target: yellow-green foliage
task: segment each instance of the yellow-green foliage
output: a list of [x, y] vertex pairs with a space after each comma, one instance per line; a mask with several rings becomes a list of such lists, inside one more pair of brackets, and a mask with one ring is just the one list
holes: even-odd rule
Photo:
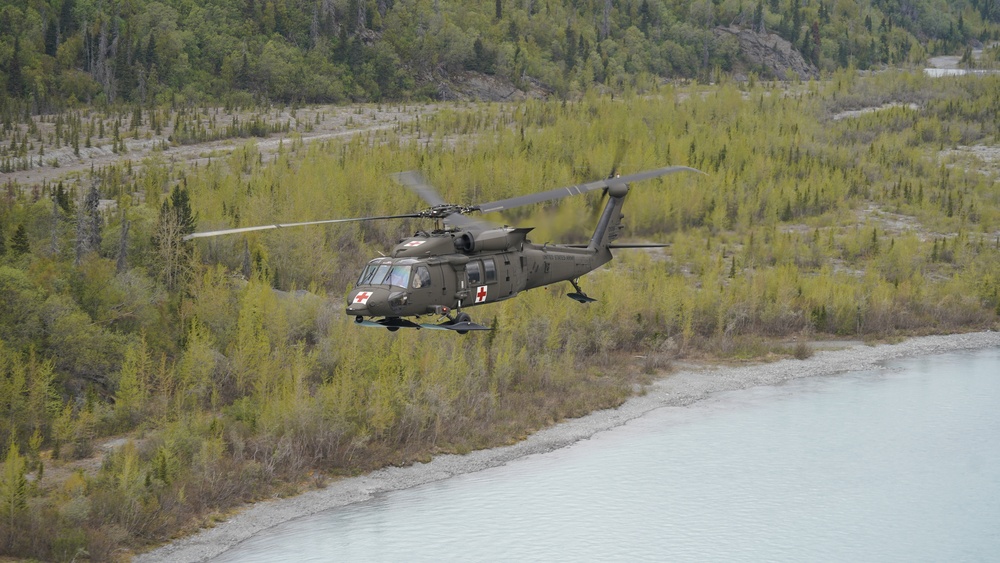
[[[588, 291], [600, 301], [581, 308], [562, 298], [562, 286], [533, 291], [507, 302], [475, 309], [476, 317], [499, 328], [490, 335], [451, 339], [434, 332], [358, 330], [341, 314], [341, 300], [364, 261], [420, 226], [415, 223], [354, 224], [262, 233], [200, 243], [201, 264], [183, 307], [193, 324], [177, 367], [177, 409], [223, 408], [222, 437], [237, 454], [261, 463], [265, 475], [312, 466], [354, 468], [397, 459], [423, 447], [464, 448], [492, 443], [553, 419], [619, 400], [627, 391], [621, 379], [601, 376], [623, 352], [682, 351], [710, 342], [735, 343], [744, 337], [821, 333], [864, 336], [987, 325], [995, 319], [1000, 261], [992, 239], [999, 226], [993, 180], [972, 170], [942, 165], [938, 150], [996, 133], [980, 121], [990, 89], [890, 74], [877, 87], [900, 95], [897, 106], [834, 120], [831, 112], [867, 102], [872, 82], [846, 80], [792, 90], [770, 87], [662, 88], [653, 95], [609, 98], [591, 94], [574, 103], [529, 102], [444, 109], [391, 131], [365, 134], [345, 141], [289, 142], [273, 157], [249, 144], [185, 177], [202, 229], [406, 212], [424, 205], [389, 177], [392, 172], [417, 168], [453, 203], [477, 203], [670, 164], [685, 164], [704, 170], [706, 175], [678, 175], [634, 185], [625, 211], [628, 236], [671, 244], [665, 251], [621, 253], [616, 262], [584, 278]], [[602, 201], [597, 196], [514, 210], [493, 222], [535, 227], [532, 240], [576, 243], [588, 237]], [[972, 101], [941, 101], [926, 92], [974, 92]], [[249, 267], [250, 281], [236, 283], [219, 264], [236, 273]], [[189, 381], [188, 364], [210, 372]], [[740, 354], [739, 344], [712, 349]], [[911, 107], [910, 89], [922, 93]]]
[[[862, 337], [995, 327], [1000, 301], [1000, 193], [985, 165], [959, 149], [966, 144], [995, 144], [1000, 78], [933, 79], [894, 72], [862, 80], [842, 72], [823, 84], [661, 87], [644, 95], [586, 96], [570, 103], [531, 102], [444, 107], [391, 129], [308, 143], [285, 139], [276, 154], [249, 143], [187, 171], [172, 170], [161, 160], [149, 160], [142, 174], [120, 167], [94, 173], [132, 187], [114, 191], [125, 212], [110, 225], [120, 234], [125, 216], [136, 230], [125, 271], [112, 260], [117, 244], [73, 262], [70, 253], [0, 259], [0, 376], [4, 439], [27, 445], [33, 435], [58, 458], [87, 455], [96, 436], [138, 427], [144, 439], [119, 449], [85, 488], [48, 493], [50, 502], [68, 507], [50, 528], [67, 542], [30, 552], [57, 559], [78, 546], [103, 554], [101, 528], [72, 536], [87, 511], [138, 541], [164, 537], [191, 516], [256, 498], [278, 482], [301, 480], [309, 470], [348, 472], [510, 441], [557, 419], [620, 403], [643, 376], [671, 358], [701, 350], [738, 357], [768, 352], [760, 337], [831, 335]], [[358, 223], [270, 231], [198, 241], [176, 276], [177, 290], [165, 288], [152, 235], [173, 187], [186, 186], [201, 230], [271, 223], [403, 213], [425, 206], [389, 175], [417, 168], [453, 203], [479, 203], [679, 163], [705, 171], [634, 184], [624, 210], [627, 238], [669, 244], [663, 249], [619, 251], [614, 262], [582, 278], [583, 286], [598, 302], [582, 306], [565, 298], [567, 283], [534, 290], [510, 300], [469, 310], [495, 332], [464, 336], [427, 330], [390, 332], [356, 327], [343, 313], [344, 299], [364, 262], [424, 225], [415, 221]], [[534, 242], [587, 241], [603, 202], [599, 193], [485, 217], [492, 222], [534, 227]], [[1, 213], [6, 225], [25, 223], [33, 247], [47, 246], [53, 208], [20, 195]], [[76, 386], [55, 387], [62, 377]]]

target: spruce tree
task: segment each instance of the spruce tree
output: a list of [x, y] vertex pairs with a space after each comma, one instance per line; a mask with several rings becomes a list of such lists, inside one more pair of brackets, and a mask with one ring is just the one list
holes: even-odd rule
[[72, 204], [70, 200], [68, 192], [65, 189], [61, 180], [57, 186], [55, 198], [59, 206], [65, 213], [72, 213]]
[[102, 219], [99, 211], [100, 195], [95, 181], [86, 196], [78, 214], [77, 231], [76, 260], [78, 264], [83, 256], [89, 252], [99, 250], [101, 243], [101, 235]]
[[24, 94], [25, 85], [21, 67], [20, 40], [18, 36], [14, 37], [13, 53], [10, 56], [7, 71], [7, 85], [8, 93], [13, 97], [19, 97]]
[[127, 252], [128, 248], [128, 236], [131, 223], [123, 217], [121, 226], [121, 230], [118, 254], [116, 262], [116, 273], [120, 274], [125, 272], [128, 268]]
[[187, 189], [178, 185], [173, 188], [171, 195], [171, 206], [176, 217], [181, 230], [182, 234], [186, 235], [194, 232], [197, 221], [197, 215], [192, 213], [189, 196]]
[[19, 224], [11, 240], [11, 250], [15, 256], [20, 256], [30, 252], [30, 242], [25, 228], [23, 224]]

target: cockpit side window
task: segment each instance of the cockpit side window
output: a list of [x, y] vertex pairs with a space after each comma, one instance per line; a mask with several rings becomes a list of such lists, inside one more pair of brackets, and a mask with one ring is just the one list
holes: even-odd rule
[[431, 277], [428, 269], [423, 266], [418, 266], [415, 270], [412, 283], [413, 288], [416, 289], [430, 287], [431, 283]]

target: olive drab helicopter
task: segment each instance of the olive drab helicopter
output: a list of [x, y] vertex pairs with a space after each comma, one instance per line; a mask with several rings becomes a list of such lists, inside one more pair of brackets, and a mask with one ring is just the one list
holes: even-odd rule
[[[671, 166], [477, 205], [463, 206], [446, 203], [418, 172], [394, 174], [395, 179], [412, 190], [431, 207], [425, 210], [404, 214], [265, 225], [194, 233], [186, 236], [184, 240], [261, 230], [310, 225], [409, 218], [430, 218], [436, 225], [430, 232], [420, 231], [398, 243], [389, 255], [373, 259], [365, 266], [347, 300], [346, 313], [355, 317], [356, 324], [385, 328], [392, 331], [404, 328], [451, 330], [460, 334], [490, 328], [473, 322], [463, 308], [510, 299], [527, 290], [563, 281], [570, 281], [575, 291], [566, 295], [582, 304], [595, 301], [581, 290], [578, 278], [612, 260], [612, 249], [665, 247], [661, 244], [615, 244], [622, 227], [622, 208], [631, 183], [683, 171], [701, 172], [685, 166]], [[532, 228], [497, 226], [466, 215], [474, 212], [489, 213], [585, 193], [602, 189], [608, 198], [589, 244], [533, 244], [526, 238]], [[437, 317], [437, 323], [418, 323], [410, 318]]]

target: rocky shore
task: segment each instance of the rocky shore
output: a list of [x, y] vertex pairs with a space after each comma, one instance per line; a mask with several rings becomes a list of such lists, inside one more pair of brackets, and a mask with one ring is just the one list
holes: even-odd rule
[[967, 334], [917, 337], [899, 343], [873, 346], [851, 342], [838, 349], [820, 350], [806, 360], [784, 360], [772, 363], [730, 367], [689, 368], [669, 375], [651, 385], [645, 394], [633, 398], [618, 408], [601, 411], [545, 429], [516, 444], [462, 455], [442, 455], [429, 462], [398, 468], [387, 468], [362, 476], [334, 481], [322, 489], [314, 490], [295, 497], [257, 503], [218, 525], [136, 557], [135, 561], [145, 562], [160, 561], [183, 562], [208, 560], [262, 531], [287, 521], [325, 510], [368, 500], [379, 494], [404, 489], [455, 476], [501, 465], [521, 457], [555, 450], [621, 425], [661, 407], [690, 405], [715, 393], [764, 385], [775, 385], [789, 380], [881, 368], [882, 363], [893, 359], [1000, 346], [1000, 332], [980, 332]]

